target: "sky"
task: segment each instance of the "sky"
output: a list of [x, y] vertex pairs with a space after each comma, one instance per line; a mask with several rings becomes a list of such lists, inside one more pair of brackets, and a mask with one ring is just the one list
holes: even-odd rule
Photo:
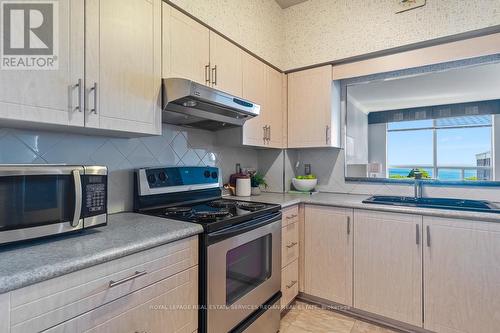
[[[491, 150], [491, 127], [480, 127], [478, 128], [442, 129], [437, 130], [437, 134], [438, 166], [476, 166], [476, 154], [486, 152]], [[423, 165], [432, 165], [433, 161], [433, 139], [432, 130], [420, 130], [408, 132], [388, 132], [387, 149], [389, 166], [418, 164]]]

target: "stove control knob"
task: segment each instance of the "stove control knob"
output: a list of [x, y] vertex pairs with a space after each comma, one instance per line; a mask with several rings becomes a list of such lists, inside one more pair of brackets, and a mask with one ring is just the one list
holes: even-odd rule
[[167, 174], [166, 176], [165, 172], [161, 171], [158, 175], [159, 180], [163, 182], [167, 179], [168, 179]]
[[213, 179], [217, 179], [218, 177], [218, 173], [217, 172], [213, 172], [212, 171], [211, 176]]
[[206, 178], [210, 178], [211, 174], [209, 170], [206, 170], [204, 173], [204, 177]]
[[148, 181], [150, 184], [154, 184], [156, 182], [156, 178], [154, 174], [149, 174], [147, 177]]

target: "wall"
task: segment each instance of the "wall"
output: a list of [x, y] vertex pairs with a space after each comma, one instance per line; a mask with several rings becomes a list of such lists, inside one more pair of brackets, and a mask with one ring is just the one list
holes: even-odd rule
[[243, 147], [236, 148], [223, 146], [215, 144], [215, 133], [207, 131], [177, 127], [163, 124], [162, 136], [127, 139], [98, 136], [90, 136], [62, 133], [0, 128], [0, 164], [36, 163], [40, 164], [53, 163], [78, 164], [92, 164], [107, 165], [109, 169], [109, 212], [115, 212], [132, 210], [133, 188], [133, 169], [146, 166], [173, 165], [206, 165], [221, 167], [222, 179], [225, 183], [229, 175], [234, 172], [235, 163], [240, 163], [244, 167], [257, 168], [258, 155], [256, 150]]
[[394, 12], [398, 1], [333, 0], [310, 0], [284, 10], [283, 21], [285, 38], [283, 56], [283, 69], [290, 69], [344, 58], [455, 34], [500, 24], [500, 2], [496, 0], [457, 1], [451, 0], [428, 0], [425, 7], [398, 14]]
[[208, 25], [262, 58], [281, 69], [282, 67], [283, 35], [282, 15], [282, 11], [278, 4], [273, 0], [171, 0], [172, 3], [178, 6]]
[[[311, 164], [313, 173], [317, 175], [319, 181], [317, 189], [321, 191], [372, 195], [376, 194], [391, 195], [413, 195], [413, 187], [405, 184], [391, 184], [360, 182], [346, 182], [344, 178], [345, 166], [345, 149], [327, 148], [320, 149], [288, 149], [285, 155], [285, 188], [289, 188], [292, 176], [303, 174], [303, 164]], [[500, 61], [500, 54], [484, 57], [410, 69], [396, 72], [385, 73], [341, 81], [342, 91], [341, 104], [346, 106], [347, 86], [358, 83], [391, 78], [460, 67]], [[446, 186], [425, 186], [423, 195], [430, 196], [489, 200], [500, 202], [500, 187]], [[500, 116], [495, 116], [495, 130], [500, 129]], [[499, 170], [499, 162], [497, 158], [496, 163], [496, 170]], [[345, 120], [345, 107], [341, 118]], [[342, 120], [341, 129], [345, 125]], [[500, 137], [497, 135], [497, 142]], [[295, 168], [298, 163], [299, 167]]]

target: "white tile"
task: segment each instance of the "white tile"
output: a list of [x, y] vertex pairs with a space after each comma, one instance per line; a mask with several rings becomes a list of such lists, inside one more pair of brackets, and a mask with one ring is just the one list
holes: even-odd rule
[[125, 158], [121, 152], [119, 152], [117, 148], [108, 140], [104, 145], [100, 146], [96, 151], [92, 153], [90, 157], [95, 163], [99, 165], [103, 165], [107, 166], [109, 170], [116, 170]]
[[107, 139], [103, 137], [96, 137], [77, 135], [66, 135], [63, 140], [60, 141], [49, 150], [49, 151], [41, 156], [50, 163], [88, 164], [92, 164], [92, 160], [90, 157], [97, 149], [105, 143]]
[[172, 140], [171, 146], [175, 153], [181, 158], [186, 154], [189, 148], [189, 146], [188, 142], [184, 136], [181, 131], [181, 133], [177, 134], [173, 141]]
[[140, 142], [138, 138], [127, 139], [125, 138], [116, 138], [114, 139], [110, 139], [110, 142], [126, 157], [134, 151], [137, 147], [137, 146]]
[[62, 140], [64, 140], [65, 135], [60, 133], [47, 132], [41, 131], [16, 130], [12, 133], [30, 147], [33, 151], [39, 155], [43, 155], [56, 144]]
[[11, 135], [6, 135], [0, 139], [0, 163], [10, 163], [14, 164], [31, 163], [38, 157], [28, 146], [23, 143], [18, 139]]
[[145, 147], [143, 143], [140, 143], [132, 153], [127, 156], [127, 159], [134, 168], [146, 167], [151, 166], [158, 165], [159, 163], [158, 162], [149, 150]]
[[196, 166], [200, 163], [201, 159], [200, 158], [193, 149], [191, 149], [182, 157], [182, 161], [185, 165], [190, 166]]

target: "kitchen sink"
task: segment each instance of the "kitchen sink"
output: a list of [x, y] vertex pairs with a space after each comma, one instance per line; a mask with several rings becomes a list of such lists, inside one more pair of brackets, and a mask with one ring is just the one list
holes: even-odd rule
[[363, 203], [399, 206], [404, 206], [428, 208], [447, 209], [453, 210], [470, 211], [481, 212], [500, 213], [500, 204], [479, 200], [468, 200], [448, 198], [421, 198], [398, 196], [390, 196], [376, 195], [364, 200]]

